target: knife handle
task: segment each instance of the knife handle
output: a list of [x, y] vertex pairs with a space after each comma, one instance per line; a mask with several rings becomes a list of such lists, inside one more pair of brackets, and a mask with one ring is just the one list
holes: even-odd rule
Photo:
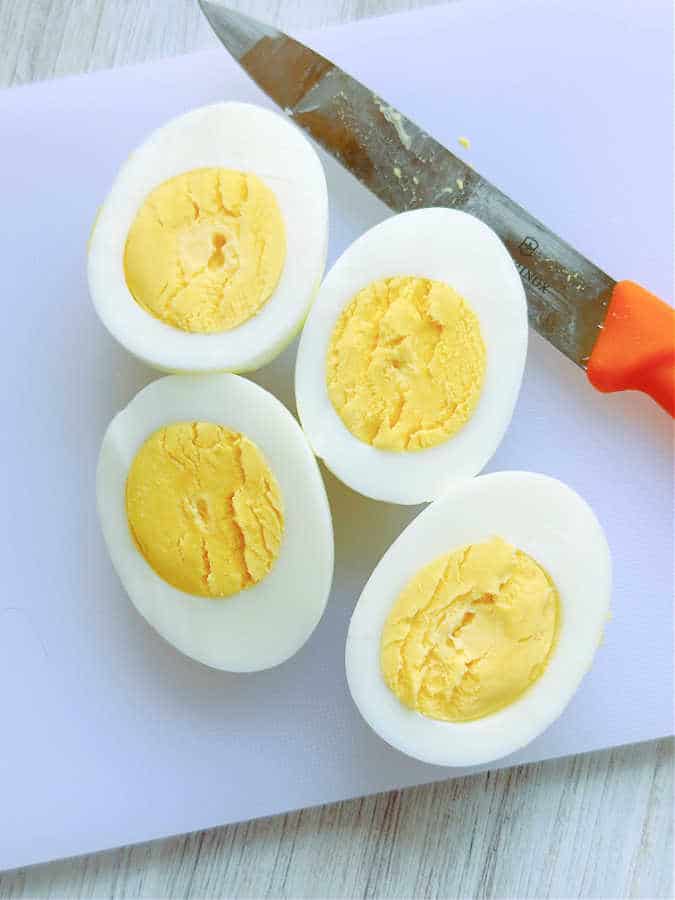
[[603, 327], [597, 339], [588, 363], [587, 374], [592, 385], [603, 393], [625, 390], [639, 390], [649, 395], [669, 413], [675, 417], [675, 310], [657, 297], [635, 283], [621, 280], [614, 287]]

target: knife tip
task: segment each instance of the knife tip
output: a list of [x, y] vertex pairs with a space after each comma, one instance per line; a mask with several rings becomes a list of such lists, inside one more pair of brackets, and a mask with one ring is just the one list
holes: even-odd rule
[[238, 60], [252, 47], [265, 37], [278, 37], [280, 33], [275, 29], [216, 0], [197, 0], [201, 10], [217, 36], [229, 52]]

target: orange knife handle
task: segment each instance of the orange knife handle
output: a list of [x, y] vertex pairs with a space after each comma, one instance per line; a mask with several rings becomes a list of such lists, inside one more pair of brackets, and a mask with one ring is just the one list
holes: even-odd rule
[[594, 387], [603, 392], [638, 390], [648, 394], [668, 412], [675, 417], [675, 310], [645, 289], [630, 281], [623, 281], [615, 284], [604, 324], [592, 352], [587, 369], [587, 375]]

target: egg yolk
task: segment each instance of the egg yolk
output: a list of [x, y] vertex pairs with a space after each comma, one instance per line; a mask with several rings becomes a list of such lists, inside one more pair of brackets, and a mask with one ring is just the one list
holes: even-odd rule
[[126, 508], [129, 527], [136, 546], [149, 564], [166, 582], [189, 594], [210, 597], [226, 597], [260, 582], [270, 571], [279, 554], [284, 529], [283, 506], [279, 485], [258, 447], [243, 435], [211, 422], [180, 422], [165, 426], [150, 436], [131, 463], [126, 485]]
[[257, 314], [274, 292], [282, 272], [286, 251], [284, 223], [274, 193], [254, 174], [219, 168], [202, 168], [178, 175], [156, 187], [147, 197], [129, 230], [124, 253], [124, 269], [127, 286], [139, 306], [168, 325], [190, 332], [213, 333], [233, 329]]
[[337, 413], [353, 435], [379, 449], [393, 451], [419, 450], [440, 444], [460, 430], [470, 418], [478, 403], [485, 375], [486, 354], [477, 317], [463, 298], [447, 284], [421, 277], [403, 276], [374, 281], [359, 291], [342, 312], [333, 331], [327, 356], [326, 380], [329, 397]]
[[454, 722], [474, 720], [500, 710], [520, 697], [544, 672], [554, 647], [560, 618], [559, 596], [552, 580], [534, 559], [497, 537], [482, 543], [466, 546], [440, 557], [419, 571], [401, 593], [387, 619], [382, 633], [380, 661], [384, 681], [404, 705], [432, 718]]

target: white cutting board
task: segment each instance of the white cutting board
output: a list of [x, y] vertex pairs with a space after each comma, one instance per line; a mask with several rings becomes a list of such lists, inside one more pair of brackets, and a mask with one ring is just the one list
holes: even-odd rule
[[[109, 419], [155, 374], [131, 359], [105, 333], [88, 303], [84, 245], [93, 216], [119, 165], [148, 131], [184, 109], [225, 98], [266, 102], [222, 51], [0, 93], [0, 165], [2, 296], [0, 508], [0, 869], [461, 774], [416, 763], [384, 745], [361, 720], [347, 695], [342, 651], [350, 611], [374, 563], [416, 511], [366, 501], [326, 476], [336, 531], [336, 584], [323, 622], [300, 654], [276, 670], [245, 676], [218, 673], [182, 657], [148, 628], [130, 606], [110, 566], [99, 531], [94, 506], [94, 470], [99, 443]], [[670, 289], [671, 215], [670, 3], [666, 0], [631, 2], [476, 2], [352, 25], [306, 37], [453, 148], [460, 134], [472, 138], [471, 163], [615, 276], [635, 278], [667, 298]], [[563, 717], [533, 744], [502, 766], [663, 736], [672, 732], [672, 492], [670, 419], [645, 397], [603, 397], [589, 388], [581, 372], [533, 335], [522, 394], [511, 428], [490, 467], [540, 470], [566, 480], [592, 503], [607, 530], [615, 561], [613, 616], [593, 669]], [[330, 261], [358, 234], [386, 215], [383, 208], [335, 165], [327, 163], [332, 205]], [[292, 349], [255, 377], [291, 406]]]

